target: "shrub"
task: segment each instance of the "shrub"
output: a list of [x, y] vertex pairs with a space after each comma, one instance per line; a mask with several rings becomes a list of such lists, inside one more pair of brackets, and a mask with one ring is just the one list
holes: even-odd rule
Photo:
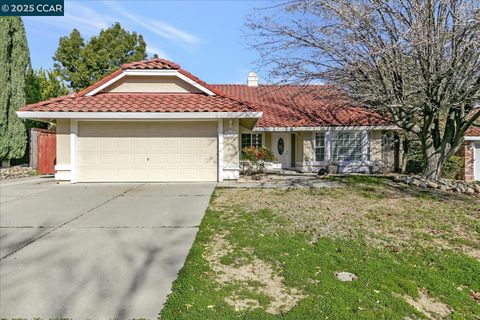
[[242, 151], [241, 160], [245, 160], [250, 161], [253, 163], [257, 163], [260, 161], [271, 161], [275, 160], [275, 158], [272, 152], [267, 148], [262, 146], [258, 148], [254, 147], [247, 147], [242, 149]]
[[448, 158], [445, 162], [442, 169], [442, 173], [441, 174], [443, 178], [450, 179], [461, 179], [462, 177], [464, 162], [464, 158], [460, 156], [454, 155]]
[[423, 170], [424, 166], [422, 161], [417, 159], [409, 159], [407, 160], [406, 169], [406, 173], [409, 174], [419, 174], [423, 172]]

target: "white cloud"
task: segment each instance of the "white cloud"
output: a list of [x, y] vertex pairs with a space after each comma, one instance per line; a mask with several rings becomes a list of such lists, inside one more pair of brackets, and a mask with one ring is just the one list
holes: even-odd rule
[[31, 19], [43, 25], [45, 24], [70, 31], [74, 28], [78, 29], [83, 34], [91, 35], [96, 34], [102, 29], [105, 29], [112, 25], [115, 21], [113, 17], [98, 12], [84, 5], [77, 1], [65, 1], [65, 14], [61, 17], [41, 17], [41, 19]]
[[170, 59], [168, 55], [162, 50], [154, 46], [151, 46], [147, 44], [146, 51], [149, 55], [158, 54], [159, 57], [162, 58], [166, 59]]
[[197, 44], [200, 40], [197, 36], [187, 33], [172, 26], [164, 22], [158, 21], [150, 21], [150, 24], [152, 24], [154, 28], [154, 30], [160, 30], [160, 31], [166, 38], [171, 39], [178, 39], [186, 43], [191, 44]]
[[156, 34], [164, 38], [174, 41], [179, 41], [191, 45], [197, 44], [201, 40], [196, 36], [194, 35], [174, 27], [167, 23], [160, 21], [137, 16], [132, 14], [121, 7], [117, 3], [109, 1], [108, 2], [104, 1], [105, 4], [120, 14]]

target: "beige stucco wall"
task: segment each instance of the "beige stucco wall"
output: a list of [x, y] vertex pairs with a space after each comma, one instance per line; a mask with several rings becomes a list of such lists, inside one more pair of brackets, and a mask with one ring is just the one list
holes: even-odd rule
[[265, 147], [266, 147], [270, 150], [273, 150], [273, 148], [271, 144], [271, 132], [265, 132], [264, 135], [264, 143], [263, 143]]
[[225, 119], [223, 122], [224, 140], [223, 146], [224, 162], [224, 168], [239, 168], [239, 128], [238, 119], [234, 119], [230, 120]]
[[165, 93], [169, 92], [174, 93], [184, 93], [193, 92], [198, 93], [200, 90], [178, 78], [173, 76], [126, 76], [105, 89], [104, 92], [148, 92]]
[[56, 122], [56, 164], [59, 165], [70, 164], [70, 119], [58, 119]]
[[380, 130], [370, 131], [370, 160], [373, 161], [379, 161], [383, 160], [382, 157], [382, 131]]

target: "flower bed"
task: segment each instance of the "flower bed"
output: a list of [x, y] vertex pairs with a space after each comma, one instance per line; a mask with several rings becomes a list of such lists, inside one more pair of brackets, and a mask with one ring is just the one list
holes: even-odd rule
[[241, 173], [244, 174], [249, 175], [262, 172], [266, 170], [270, 170], [275, 167], [276, 164], [272, 163], [275, 159], [274, 155], [268, 148], [264, 147], [258, 147], [260, 148], [252, 147], [247, 147], [242, 149], [241, 159], [240, 164]]

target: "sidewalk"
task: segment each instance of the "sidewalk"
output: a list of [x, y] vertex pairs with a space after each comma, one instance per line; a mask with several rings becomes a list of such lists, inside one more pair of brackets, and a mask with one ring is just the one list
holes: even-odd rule
[[52, 182], [54, 181], [54, 176], [52, 175], [39, 175], [37, 176], [23, 177], [19, 178], [15, 178], [0, 180], [0, 185], [3, 186], [7, 186], [18, 185], [35, 182], [43, 183]]
[[218, 187], [231, 188], [249, 188], [272, 189], [307, 189], [324, 188], [339, 187], [338, 183], [331, 181], [327, 181], [315, 175], [295, 174], [284, 175], [272, 174], [268, 174], [259, 176], [260, 180], [255, 180], [250, 177], [241, 177], [239, 181], [224, 181], [218, 183]]

